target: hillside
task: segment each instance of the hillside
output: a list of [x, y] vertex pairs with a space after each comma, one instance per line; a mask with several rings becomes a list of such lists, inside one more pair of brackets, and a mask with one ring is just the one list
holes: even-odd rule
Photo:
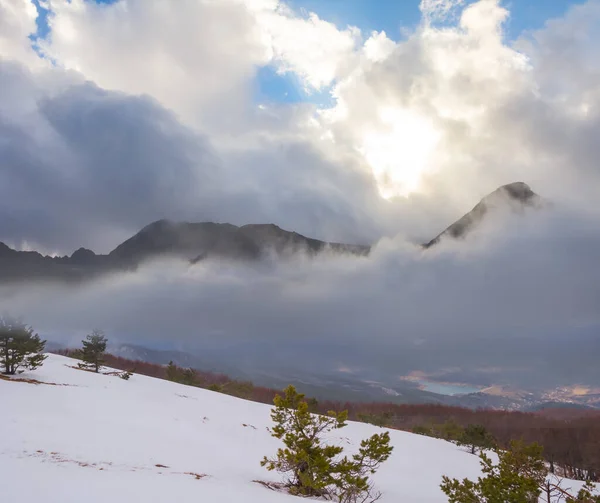
[[[41, 384], [0, 380], [2, 445], [0, 449], [0, 472], [4, 480], [20, 482], [3, 485], [3, 500], [26, 502], [101, 502], [142, 501], [146, 502], [187, 501], [279, 503], [301, 501], [291, 495], [270, 491], [253, 480], [278, 481], [277, 474], [267, 472], [258, 464], [263, 455], [274, 453], [279, 443], [265, 430], [270, 424], [269, 407], [205, 390], [138, 375], [126, 381], [114, 376], [98, 375], [70, 368], [76, 361], [51, 354], [42, 368], [19, 377], [39, 380]], [[479, 472], [478, 459], [448, 442], [399, 431], [390, 430], [394, 453], [375, 476], [376, 486], [384, 493], [381, 502], [433, 503], [446, 501], [438, 487], [443, 474], [456, 477], [476, 477]], [[351, 422], [334, 441], [341, 443], [349, 450], [355, 448], [361, 439], [381, 430], [371, 425]]]

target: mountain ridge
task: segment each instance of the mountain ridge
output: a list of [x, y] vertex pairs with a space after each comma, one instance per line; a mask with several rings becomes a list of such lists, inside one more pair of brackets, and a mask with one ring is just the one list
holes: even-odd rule
[[[249, 224], [238, 226], [228, 223], [202, 222], [178, 222], [162, 219], [149, 224], [106, 254], [97, 254], [92, 250], [80, 247], [69, 256], [54, 257], [43, 255], [35, 251], [16, 251], [0, 241], [0, 282], [39, 281], [54, 281], [79, 282], [112, 272], [135, 270], [146, 261], [164, 257], [180, 258], [194, 264], [209, 258], [240, 261], [254, 261], [273, 255], [279, 259], [286, 259], [301, 251], [312, 257], [325, 252], [342, 255], [348, 254], [360, 257], [368, 256], [373, 246], [323, 241], [305, 236], [294, 231], [287, 231], [274, 224]], [[445, 238], [459, 239], [464, 237], [479, 224], [493, 208], [505, 205], [518, 212], [527, 206], [534, 206], [542, 199], [524, 182], [515, 182], [500, 187], [483, 198], [474, 208], [452, 224], [430, 241], [421, 245], [425, 249], [431, 248]]]

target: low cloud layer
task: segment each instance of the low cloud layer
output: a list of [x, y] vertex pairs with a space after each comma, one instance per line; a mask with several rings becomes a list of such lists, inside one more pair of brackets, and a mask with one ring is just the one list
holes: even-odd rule
[[[152, 0], [123, 0], [108, 5], [80, 0], [48, 0], [49, 34], [32, 45], [37, 9], [30, 0], [0, 0], [0, 240], [16, 247], [65, 254], [83, 246], [105, 253], [154, 219], [274, 224], [309, 236], [332, 241], [378, 244], [371, 258], [265, 263], [249, 267], [208, 262], [191, 270], [176, 264], [153, 265], [137, 274], [108, 279], [84, 290], [52, 292], [47, 289], [2, 291], [5, 308], [24, 314], [43, 330], [65, 340], [98, 325], [122, 340], [190, 346], [212, 340], [248, 341], [292, 347], [302, 341], [358, 355], [375, 355], [390, 368], [405, 346], [442, 345], [453, 339], [464, 355], [482, 341], [510, 341], [515, 349], [525, 338], [549, 345], [585, 340], [598, 328], [599, 280], [597, 271], [600, 176], [600, 83], [598, 79], [600, 4], [595, 0], [571, 7], [562, 19], [549, 20], [543, 28], [508, 41], [505, 30], [511, 12], [498, 0], [461, 1], [422, 0], [423, 21], [397, 40], [382, 32], [365, 33], [356, 27], [335, 25], [312, 14], [297, 13], [280, 0], [182, 1], [174, 5]], [[516, 219], [492, 218], [473, 240], [422, 253], [412, 243], [427, 241], [501, 184], [524, 180], [554, 207]], [[329, 104], [255, 102], [256, 73], [266, 66], [297, 81], [304, 92], [328, 94]]]
[[[529, 210], [525, 216], [497, 214], [464, 242], [446, 241], [426, 252], [400, 239], [382, 241], [368, 258], [345, 257], [310, 259], [299, 256], [290, 263], [264, 261], [250, 266], [210, 261], [190, 267], [180, 262], [151, 263], [137, 273], [108, 278], [78, 289], [52, 287], [4, 291], [3, 305], [13, 312], [25, 313], [33, 325], [53, 328], [46, 333], [54, 340], [73, 345], [93, 326], [103, 327], [114, 341], [202, 353], [214, 347], [220, 348], [217, 364], [238, 357], [249, 347], [255, 348], [248, 355], [255, 370], [263, 368], [274, 355], [282, 358], [292, 347], [301, 347], [299, 354], [323, 365], [371, 365], [388, 375], [441, 366], [485, 367], [491, 365], [538, 369], [538, 357], [561, 359], [567, 346], [584, 356], [597, 349], [594, 335], [600, 327], [598, 308], [600, 277], [596, 265], [600, 231], [597, 220], [583, 220], [565, 210]], [[572, 379], [588, 380], [597, 366], [581, 359], [578, 367], [568, 376]], [[541, 370], [550, 380], [552, 369]]]

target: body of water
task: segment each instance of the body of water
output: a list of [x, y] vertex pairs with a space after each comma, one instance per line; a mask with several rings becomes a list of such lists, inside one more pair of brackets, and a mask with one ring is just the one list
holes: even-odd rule
[[451, 396], [478, 392], [482, 389], [476, 387], [464, 384], [439, 383], [423, 380], [419, 380], [418, 383], [423, 390], [438, 394]]

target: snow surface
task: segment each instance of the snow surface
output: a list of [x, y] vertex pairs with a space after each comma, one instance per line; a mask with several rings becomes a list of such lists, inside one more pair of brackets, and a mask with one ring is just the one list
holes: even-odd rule
[[[308, 500], [269, 490], [253, 480], [280, 481], [279, 474], [267, 471], [258, 464], [264, 455], [271, 456], [281, 444], [268, 433], [270, 407], [214, 392], [134, 374], [127, 382], [115, 376], [99, 375], [71, 368], [75, 360], [50, 354], [42, 368], [20, 376], [58, 385], [0, 381], [0, 499], [7, 502], [106, 503], [126, 502], [295, 503]], [[390, 429], [394, 453], [373, 478], [382, 495], [381, 503], [433, 503], [448, 501], [439, 488], [442, 476], [475, 478], [480, 474], [478, 458], [448, 442]], [[331, 439], [344, 446], [347, 453], [353, 453], [361, 439], [383, 430], [370, 425], [351, 422]]]

